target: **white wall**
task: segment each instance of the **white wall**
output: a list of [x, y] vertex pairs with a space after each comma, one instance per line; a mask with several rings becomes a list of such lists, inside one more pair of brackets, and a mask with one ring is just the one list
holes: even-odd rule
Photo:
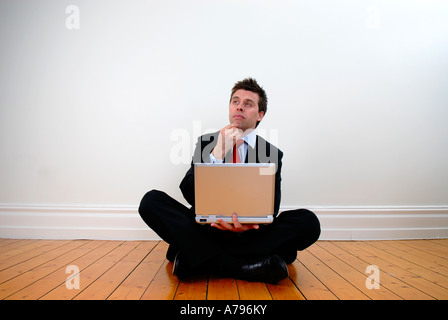
[[[255, 77], [267, 91], [269, 100], [267, 115], [259, 127], [261, 133], [285, 151], [282, 207], [448, 207], [448, 3], [444, 1], [377, 1], [198, 0], [140, 1], [109, 0], [33, 1], [1, 0], [0, 5], [0, 202], [3, 206], [117, 206], [136, 207], [146, 191], [158, 187], [183, 202], [178, 185], [189, 165], [193, 142], [200, 133], [226, 125], [229, 94], [234, 83], [248, 76]], [[80, 12], [70, 11], [74, 4]], [[177, 153], [183, 144], [185, 152]]]

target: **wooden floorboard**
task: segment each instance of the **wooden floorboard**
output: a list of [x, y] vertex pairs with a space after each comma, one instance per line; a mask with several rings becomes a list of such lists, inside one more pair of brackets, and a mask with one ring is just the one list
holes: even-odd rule
[[[114, 241], [92, 240], [38, 240], [0, 239], [0, 299], [17, 300], [127, 300], [337, 300], [448, 300], [448, 240], [356, 241], [319, 241], [309, 248], [298, 253], [297, 260], [288, 266], [289, 277], [274, 285], [212, 276], [198, 276], [191, 279], [179, 281], [172, 273], [173, 264], [165, 259], [168, 244], [162, 241]], [[368, 266], [377, 266], [377, 274], [372, 274]], [[372, 279], [378, 282], [374, 289]], [[79, 273], [72, 270], [74, 265]], [[79, 288], [75, 285], [79, 278]]]

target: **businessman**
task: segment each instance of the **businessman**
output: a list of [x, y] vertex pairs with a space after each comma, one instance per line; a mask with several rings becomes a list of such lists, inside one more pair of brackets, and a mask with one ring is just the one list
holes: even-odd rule
[[[281, 194], [281, 175], [283, 152], [256, 134], [256, 128], [267, 113], [267, 98], [265, 90], [251, 77], [236, 83], [232, 89], [229, 104], [229, 124], [217, 132], [199, 137], [190, 167], [180, 184], [180, 188], [184, 197], [191, 207], [186, 207], [162, 191], [154, 190], [148, 192], [140, 202], [139, 212], [144, 222], [164, 240], [170, 244], [167, 254], [167, 260], [174, 261], [173, 272], [179, 279], [203, 273], [252, 281], [275, 283], [289, 276], [286, 264], [291, 263], [297, 258], [297, 251], [303, 250], [316, 242], [320, 234], [319, 220], [314, 213], [306, 209], [289, 210], [279, 213]], [[194, 171], [194, 163], [222, 163], [225, 162], [264, 163], [276, 163], [275, 186], [274, 221], [266, 225], [250, 224], [243, 224], [238, 221], [237, 212], [233, 216], [233, 223], [228, 223], [221, 220], [210, 225], [200, 225], [195, 222]], [[251, 189], [244, 192], [250, 193]]]

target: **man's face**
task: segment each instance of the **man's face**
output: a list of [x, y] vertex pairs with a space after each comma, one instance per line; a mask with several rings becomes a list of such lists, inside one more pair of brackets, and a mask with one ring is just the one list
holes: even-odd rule
[[248, 90], [239, 89], [234, 93], [230, 102], [229, 109], [229, 122], [232, 124], [236, 124], [238, 128], [244, 131], [248, 129], [254, 129], [257, 122], [262, 120], [264, 113], [263, 111], [259, 112], [258, 107], [259, 98], [258, 94]]

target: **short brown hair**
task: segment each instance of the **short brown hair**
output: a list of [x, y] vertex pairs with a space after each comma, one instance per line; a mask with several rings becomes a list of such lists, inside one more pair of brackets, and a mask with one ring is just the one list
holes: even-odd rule
[[[231, 94], [230, 101], [236, 91], [241, 89], [253, 92], [258, 94], [259, 98], [258, 109], [259, 112], [263, 111], [265, 116], [266, 115], [267, 109], [267, 96], [265, 90], [259, 85], [255, 79], [251, 78], [247, 78], [243, 80], [236, 83], [232, 89]], [[256, 126], [258, 126], [259, 122], [257, 122]]]

